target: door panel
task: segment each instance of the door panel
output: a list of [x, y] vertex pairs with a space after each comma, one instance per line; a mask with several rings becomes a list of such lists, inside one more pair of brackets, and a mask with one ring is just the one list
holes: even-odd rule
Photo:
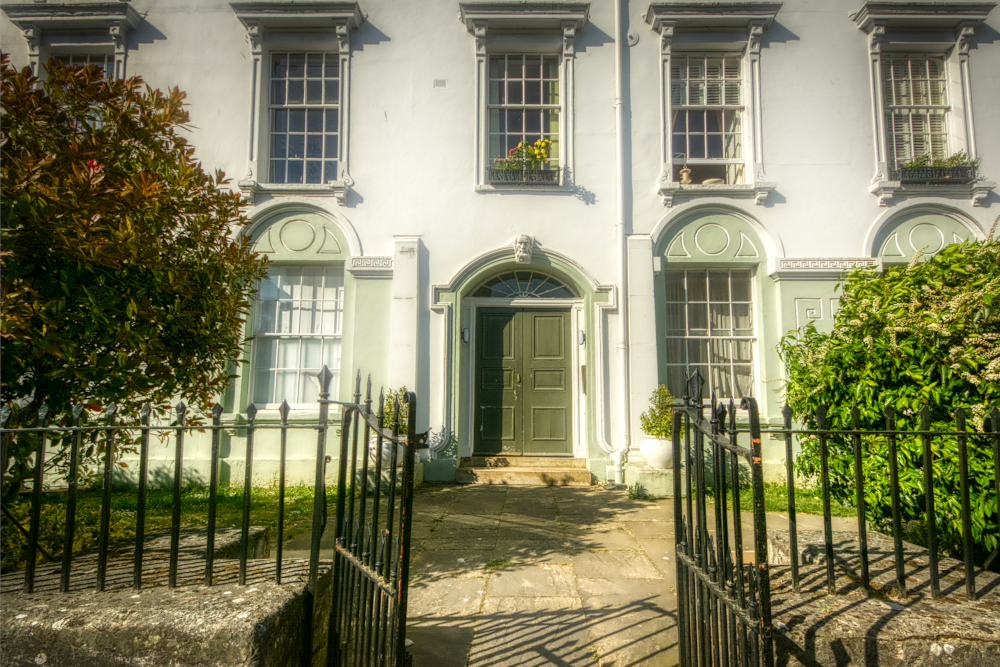
[[569, 311], [561, 311], [526, 309], [522, 311], [524, 322], [523, 368], [525, 376], [531, 380], [524, 384], [523, 399], [525, 420], [523, 452], [527, 455], [572, 455], [572, 402], [570, 377], [569, 326]]
[[477, 311], [474, 453], [478, 455], [572, 455], [572, 408], [568, 310], [485, 308]]
[[518, 389], [516, 385], [517, 375], [520, 371], [520, 362], [516, 353], [520, 346], [521, 335], [518, 311], [511, 309], [480, 309], [477, 314], [476, 341], [474, 450], [477, 455], [521, 454], [521, 409], [517, 399]]

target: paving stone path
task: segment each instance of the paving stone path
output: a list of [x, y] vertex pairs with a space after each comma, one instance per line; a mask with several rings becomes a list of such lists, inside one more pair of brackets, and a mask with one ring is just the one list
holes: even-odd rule
[[475, 486], [465, 487], [425, 485], [415, 497], [409, 635], [414, 641], [414, 664], [462, 667], [541, 666], [664, 666], [677, 664], [672, 518], [672, 505], [667, 501], [629, 501], [623, 492], [591, 488]]

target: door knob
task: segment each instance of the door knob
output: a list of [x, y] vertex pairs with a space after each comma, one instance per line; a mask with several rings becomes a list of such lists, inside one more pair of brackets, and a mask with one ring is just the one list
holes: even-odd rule
[[520, 384], [521, 382], [521, 377], [519, 373], [517, 374], [516, 375], [516, 380], [517, 384]]

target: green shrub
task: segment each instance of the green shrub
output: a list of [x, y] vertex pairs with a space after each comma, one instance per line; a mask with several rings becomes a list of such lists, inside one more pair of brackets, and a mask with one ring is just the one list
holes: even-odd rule
[[640, 424], [644, 433], [650, 437], [663, 439], [671, 437], [673, 413], [672, 406], [674, 402], [674, 398], [666, 385], [660, 384], [650, 397], [650, 408], [640, 415]]
[[[811, 325], [784, 338], [779, 348], [788, 368], [787, 403], [808, 428], [816, 428], [815, 409], [828, 406], [828, 429], [852, 429], [851, 408], [858, 408], [862, 430], [882, 430], [886, 427], [885, 407], [894, 407], [896, 430], [920, 429], [919, 410], [928, 407], [932, 431], [955, 431], [954, 410], [967, 410], [969, 431], [983, 433], [990, 409], [1000, 405], [1000, 242], [991, 233], [988, 240], [947, 246], [926, 261], [918, 255], [908, 266], [890, 267], [882, 274], [860, 270], [850, 273], [843, 284], [843, 295], [831, 334], [818, 333]], [[979, 553], [987, 553], [997, 546], [997, 506], [991, 449], [987, 437], [971, 435], [968, 440], [972, 531]], [[941, 545], [947, 548], [961, 544], [960, 488], [956, 437], [935, 437], [932, 443], [937, 530]], [[889, 528], [891, 513], [888, 443], [885, 436], [866, 436], [863, 440], [863, 469], [868, 518], [877, 528]], [[923, 520], [925, 497], [921, 440], [917, 437], [898, 438], [899, 488], [903, 520]], [[854, 492], [852, 444], [846, 436], [829, 440], [830, 483], [836, 496], [849, 501]], [[795, 466], [802, 475], [817, 477], [820, 464], [817, 439], [804, 439]]]

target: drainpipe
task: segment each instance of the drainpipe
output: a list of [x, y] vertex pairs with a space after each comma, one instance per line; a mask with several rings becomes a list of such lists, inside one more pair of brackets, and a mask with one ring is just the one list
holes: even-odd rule
[[624, 211], [624, 149], [622, 95], [622, 51], [621, 0], [615, 0], [615, 100], [616, 166], [616, 226], [618, 261], [618, 272], [617, 281], [619, 293], [618, 316], [618, 343], [620, 399], [620, 434], [619, 446], [613, 453], [613, 465], [616, 485], [624, 483], [624, 459], [629, 447], [629, 430], [630, 420], [628, 378], [628, 308], [626, 263], [627, 259], [626, 250]]

